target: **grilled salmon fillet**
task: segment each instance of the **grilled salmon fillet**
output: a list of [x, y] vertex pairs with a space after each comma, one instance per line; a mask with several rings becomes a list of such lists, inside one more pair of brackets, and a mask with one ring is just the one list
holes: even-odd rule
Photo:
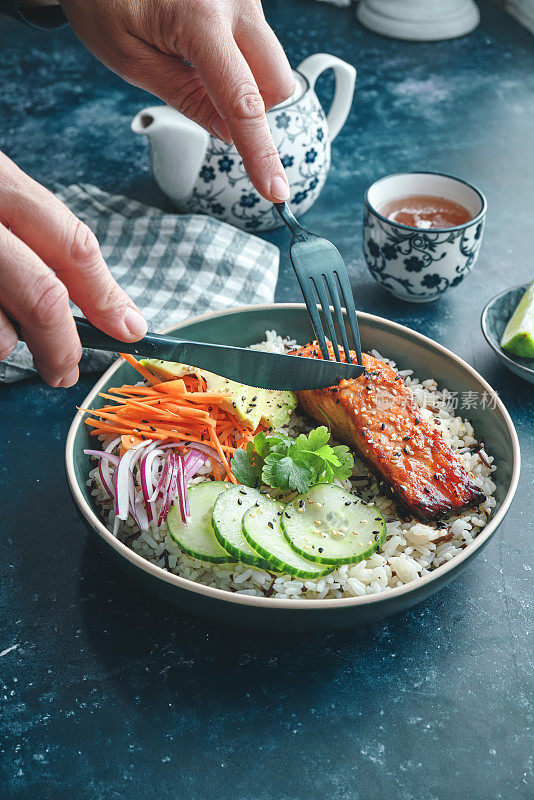
[[[364, 352], [363, 359], [365, 374], [354, 380], [344, 380], [337, 386], [322, 389], [297, 392], [299, 404], [306, 413], [317, 421], [324, 423], [326, 414], [336, 438], [354, 448], [386, 484], [400, 508], [422, 521], [430, 521], [457, 513], [480, 504], [487, 498], [444, 440], [440, 432], [423, 418], [411, 392], [392, 367]], [[294, 354], [322, 358], [313, 344], [299, 350]]]

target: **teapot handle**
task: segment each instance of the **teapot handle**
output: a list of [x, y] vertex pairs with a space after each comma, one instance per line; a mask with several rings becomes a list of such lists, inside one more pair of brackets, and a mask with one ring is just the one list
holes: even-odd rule
[[308, 80], [312, 90], [319, 75], [328, 69], [333, 69], [335, 77], [335, 94], [327, 118], [329, 130], [330, 141], [334, 140], [343, 126], [349, 113], [352, 103], [357, 72], [353, 66], [332, 55], [324, 53], [317, 53], [306, 58], [297, 68]]

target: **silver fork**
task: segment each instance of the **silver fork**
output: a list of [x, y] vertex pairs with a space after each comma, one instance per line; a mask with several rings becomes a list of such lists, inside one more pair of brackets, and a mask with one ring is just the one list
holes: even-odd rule
[[[335, 319], [347, 361], [350, 360], [350, 350], [356, 351], [358, 364], [362, 366], [361, 346], [355, 305], [346, 266], [337, 248], [329, 241], [302, 228], [285, 202], [273, 204], [291, 233], [290, 258], [298, 280], [310, 315], [317, 340], [324, 359], [330, 359], [325, 333], [317, 305], [317, 297], [324, 317], [336, 360], [341, 361], [337, 332], [330, 306], [334, 308]], [[351, 348], [342, 311], [339, 292], [346, 310], [350, 330]]]

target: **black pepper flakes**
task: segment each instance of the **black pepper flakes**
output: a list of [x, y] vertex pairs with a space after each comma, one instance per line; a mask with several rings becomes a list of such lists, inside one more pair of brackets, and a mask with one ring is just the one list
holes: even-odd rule
[[169, 557], [169, 553], [166, 548], [165, 550], [164, 548], [163, 554], [165, 569], [170, 572]]

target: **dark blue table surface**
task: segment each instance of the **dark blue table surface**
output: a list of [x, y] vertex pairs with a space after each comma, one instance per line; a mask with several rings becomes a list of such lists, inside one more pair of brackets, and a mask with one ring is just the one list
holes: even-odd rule
[[[114, 569], [82, 527], [71, 504], [63, 474], [64, 438], [75, 407], [94, 381], [85, 376], [73, 390], [51, 390], [36, 380], [0, 389], [1, 615], [0, 794], [10, 798], [268, 800], [400, 798], [404, 800], [532, 798], [529, 730], [532, 664], [528, 597], [532, 584], [533, 388], [503, 369], [482, 340], [478, 321], [484, 302], [506, 286], [533, 279], [533, 198], [534, 38], [490, 2], [481, 2], [482, 24], [469, 38], [431, 44], [413, 44], [381, 38], [359, 28], [352, 11], [299, 0], [275, 0], [266, 10], [294, 65], [314, 51], [329, 51], [355, 64], [360, 72], [352, 116], [334, 145], [332, 169], [321, 198], [305, 218], [307, 226], [334, 239], [347, 260], [359, 308], [403, 322], [447, 345], [476, 367], [500, 393], [517, 426], [523, 452], [522, 482], [510, 513], [481, 558], [454, 583], [414, 610], [383, 623], [329, 635], [286, 637], [224, 629], [183, 615], [149, 596]], [[0, 22], [0, 148], [43, 183], [86, 181], [163, 205], [165, 201], [151, 180], [145, 144], [129, 131], [129, 120], [150, 98], [107, 71], [81, 47], [69, 29], [48, 35], [4, 20]], [[406, 305], [382, 292], [366, 272], [361, 252], [362, 195], [369, 182], [386, 173], [409, 169], [441, 170], [473, 180], [488, 196], [489, 213], [481, 257], [471, 277], [435, 305]], [[282, 247], [278, 300], [299, 299], [285, 253], [286, 235], [277, 231], [267, 237]], [[325, 77], [318, 87], [327, 98], [332, 85]]]

